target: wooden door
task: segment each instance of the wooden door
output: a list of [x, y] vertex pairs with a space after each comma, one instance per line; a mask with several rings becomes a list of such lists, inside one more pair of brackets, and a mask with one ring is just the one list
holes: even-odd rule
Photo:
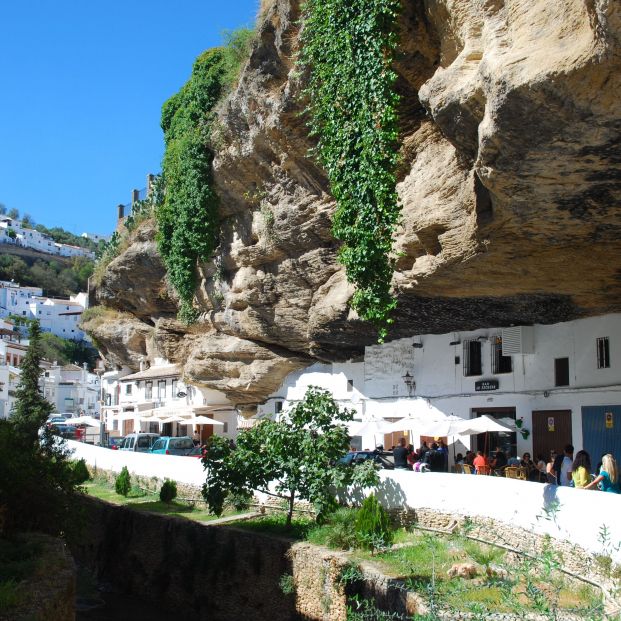
[[532, 458], [535, 462], [540, 454], [547, 463], [550, 458], [550, 453], [553, 449], [558, 454], [562, 454], [565, 445], [572, 444], [572, 435], [571, 410], [542, 410], [532, 412], [532, 423], [533, 451]]

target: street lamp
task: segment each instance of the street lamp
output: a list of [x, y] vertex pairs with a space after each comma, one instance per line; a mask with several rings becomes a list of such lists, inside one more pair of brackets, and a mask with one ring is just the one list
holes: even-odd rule
[[408, 393], [408, 397], [412, 397], [412, 393], [414, 392], [416, 387], [416, 383], [413, 376], [407, 370], [405, 375], [401, 376], [406, 386]]

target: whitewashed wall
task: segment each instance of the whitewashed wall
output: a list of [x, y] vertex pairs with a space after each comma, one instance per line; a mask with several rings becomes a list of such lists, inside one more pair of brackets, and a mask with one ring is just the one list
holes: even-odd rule
[[73, 441], [67, 439], [67, 447], [73, 451], [72, 458], [77, 460], [83, 458], [87, 464], [97, 468], [114, 472], [120, 472], [126, 465], [130, 474], [161, 479], [168, 478], [177, 482], [201, 487], [205, 480], [205, 476], [201, 460], [197, 458], [171, 455], [163, 455], [126, 451], [118, 451]]
[[[512, 356], [512, 373], [491, 374], [491, 340], [482, 341], [482, 376], [463, 377], [463, 341], [474, 338], [500, 335], [501, 329], [495, 328], [438, 335], [423, 335], [367, 347], [364, 362], [352, 363], [316, 364], [290, 375], [266, 403], [259, 408], [259, 416], [274, 415], [276, 401], [282, 401], [284, 408], [301, 398], [309, 385], [316, 385], [328, 390], [344, 405], [354, 407], [362, 418], [372, 415], [400, 417], [407, 415], [412, 406], [402, 377], [407, 371], [414, 376], [416, 383], [415, 397], [427, 399], [444, 413], [469, 418], [473, 408], [515, 407], [517, 418], [523, 418], [525, 428], [532, 429], [532, 410], [572, 410], [573, 442], [577, 449], [582, 448], [581, 407], [587, 405], [615, 405], [621, 403], [621, 314], [612, 314], [551, 325], [534, 325], [534, 353]], [[568, 357], [570, 364], [570, 386], [554, 387], [554, 358]], [[596, 341], [597, 337], [608, 337], [610, 345], [610, 368], [598, 369], [596, 362]], [[475, 382], [482, 379], [497, 379], [500, 389], [487, 392], [475, 392]], [[527, 440], [517, 434], [517, 453], [532, 452], [532, 434]], [[347, 392], [347, 379], [353, 380], [354, 390]], [[364, 446], [372, 445], [373, 438], [363, 438]], [[411, 347], [414, 342], [423, 343], [421, 348]], [[455, 363], [455, 356], [460, 356], [460, 363]], [[460, 340], [458, 346], [448, 344]]]

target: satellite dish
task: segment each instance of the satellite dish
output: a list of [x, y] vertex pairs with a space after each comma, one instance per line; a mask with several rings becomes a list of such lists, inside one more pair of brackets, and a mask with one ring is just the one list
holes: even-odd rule
[[177, 393], [177, 397], [179, 398], [183, 398], [187, 396], [187, 393], [182, 391], [178, 391]]

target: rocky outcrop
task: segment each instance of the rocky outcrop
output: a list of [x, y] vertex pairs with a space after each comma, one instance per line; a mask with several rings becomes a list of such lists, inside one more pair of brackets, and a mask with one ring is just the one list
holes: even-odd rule
[[[399, 303], [390, 337], [512, 324], [545, 323], [621, 310], [621, 226], [620, 87], [621, 8], [611, 0], [548, 2], [544, 0], [429, 0], [423, 3], [404, 3], [397, 87], [402, 97], [401, 122], [402, 156], [398, 188], [404, 218], [394, 246], [398, 254], [393, 284]], [[102, 303], [128, 312], [154, 330], [154, 348], [183, 364], [192, 381], [227, 392], [236, 403], [264, 399], [285, 374], [314, 358], [331, 360], [357, 357], [375, 338], [374, 328], [358, 320], [347, 304], [352, 292], [337, 261], [338, 245], [330, 234], [330, 218], [334, 207], [324, 173], [307, 154], [312, 145], [301, 114], [304, 77], [294, 71], [300, 12], [298, 0], [264, 2], [257, 40], [237, 87], [220, 108], [214, 132], [214, 178], [221, 201], [221, 241], [215, 261], [201, 266], [198, 302], [204, 313], [198, 325], [188, 329], [169, 319], [175, 314], [150, 229], [112, 263], [97, 295]]]

